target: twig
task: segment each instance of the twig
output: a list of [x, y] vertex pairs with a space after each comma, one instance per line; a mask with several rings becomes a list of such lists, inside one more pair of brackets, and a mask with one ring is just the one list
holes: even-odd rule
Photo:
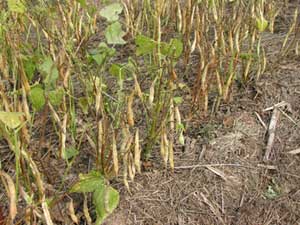
[[265, 112], [273, 110], [276, 108], [280, 107], [284, 107], [289, 105], [290, 104], [284, 101], [283, 101], [279, 103], [278, 103], [271, 107], [269, 107], [263, 110], [263, 112]]
[[216, 167], [223, 166], [236, 167], [240, 167], [251, 168], [253, 167], [249, 166], [238, 164], [199, 164], [195, 165], [181, 166], [174, 167], [174, 169], [192, 169], [204, 167]]
[[297, 155], [295, 154], [300, 154], [300, 148], [287, 152], [288, 154]]
[[274, 143], [275, 138], [275, 134], [277, 123], [279, 119], [280, 115], [280, 110], [276, 107], [274, 107], [273, 113], [271, 119], [268, 130], [268, 140], [265, 154], [264, 159], [264, 160], [268, 161], [270, 158], [272, 150]]
[[266, 131], [268, 129], [266, 125], [259, 114], [256, 112], [254, 112], [257, 117], [259, 121], [265, 129]]
[[272, 170], [278, 170], [278, 167], [277, 166], [262, 164], [258, 164], [257, 166], [265, 169]]
[[299, 127], [299, 125], [293, 118], [289, 116], [286, 112], [279, 108], [279, 109], [284, 116], [285, 116], [298, 127]]
[[225, 174], [224, 172], [218, 169], [211, 166], [207, 166], [206, 168], [215, 174], [220, 177], [225, 181], [229, 183], [241, 184], [240, 183], [240, 181], [235, 177], [234, 176]]
[[[210, 209], [215, 216], [216, 216], [220, 223], [225, 225], [225, 222], [222, 217], [222, 213], [220, 211], [220, 206], [215, 203], [214, 203], [209, 200], [208, 199], [202, 192], [200, 192], [200, 196], [202, 197], [204, 203], [209, 206]], [[200, 200], [199, 196], [195, 193], [194, 196], [195, 196]]]
[[206, 153], [207, 147], [205, 144], [202, 146], [202, 150], [199, 156], [198, 162], [199, 160], [200, 162], [203, 158], [205, 153]]

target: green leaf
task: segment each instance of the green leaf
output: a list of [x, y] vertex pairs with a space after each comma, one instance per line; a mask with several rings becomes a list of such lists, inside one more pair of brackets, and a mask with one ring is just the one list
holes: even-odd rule
[[274, 199], [278, 197], [279, 195], [278, 191], [270, 185], [269, 185], [267, 190], [264, 195], [265, 195], [266, 198], [270, 199]]
[[261, 32], [265, 31], [265, 30], [268, 26], [268, 22], [262, 15], [260, 18], [256, 18], [256, 25], [257, 29]]
[[30, 101], [34, 109], [38, 111], [42, 109], [44, 106], [46, 102], [44, 94], [44, 90], [42, 89], [40, 85], [34, 87], [30, 90], [29, 97]]
[[166, 56], [177, 58], [182, 54], [183, 48], [183, 43], [178, 39], [171, 39], [170, 43], [161, 43], [161, 53]]
[[88, 8], [87, 6], [87, 11], [89, 15], [91, 18], [95, 16], [98, 11], [98, 8], [94, 5], [96, 4], [90, 4]]
[[252, 58], [257, 58], [257, 55], [252, 53], [240, 53], [240, 58], [246, 60], [248, 60]]
[[137, 62], [131, 57], [128, 58], [127, 66], [126, 66], [128, 70], [132, 71], [130, 72], [136, 71], [137, 67], [138, 69]]
[[109, 48], [105, 43], [101, 42], [96, 49], [92, 49], [89, 53], [90, 58], [96, 62], [100, 66], [106, 63], [108, 59], [114, 56], [116, 51], [114, 48]]
[[182, 97], [174, 97], [173, 99], [176, 105], [177, 104], [181, 104], [183, 101]]
[[99, 172], [95, 171], [91, 171], [90, 173], [86, 174], [80, 174], [79, 177], [80, 180], [72, 187], [70, 191], [71, 193], [73, 192], [82, 193], [93, 192], [97, 189], [103, 188], [104, 184], [104, 179], [102, 175]]
[[86, 1], [87, 0], [76, 0], [79, 4], [80, 2], [81, 7], [86, 7], [87, 6]]
[[177, 39], [172, 39], [170, 42], [170, 52], [173, 57], [178, 58], [179, 58], [183, 51], [183, 44], [181, 40]]
[[184, 124], [180, 123], [176, 124], [176, 131], [179, 131], [180, 132], [185, 130]]
[[48, 92], [48, 96], [49, 100], [52, 105], [57, 106], [61, 104], [63, 99], [64, 93], [64, 89], [62, 88], [58, 88], [58, 89], [51, 91]]
[[169, 51], [170, 47], [169, 43], [163, 42], [162, 41], [160, 47], [161, 49], [160, 50], [162, 55], [167, 56], [169, 55]]
[[69, 147], [71, 148], [66, 148], [64, 152], [63, 158], [66, 160], [68, 160], [78, 155], [79, 151], [74, 147]]
[[121, 24], [118, 22], [114, 22], [114, 23], [108, 26], [105, 31], [105, 36], [108, 44], [125, 44], [126, 42], [123, 38], [126, 33], [122, 30]]
[[20, 112], [10, 112], [0, 111], [0, 121], [6, 125], [8, 127], [12, 129], [14, 129], [20, 126], [22, 122], [20, 117], [24, 114]]
[[178, 140], [181, 145], [184, 145], [185, 143], [185, 139], [183, 133], [184, 132], [180, 132]]
[[26, 8], [22, 1], [20, 0], [7, 0], [8, 7], [9, 11], [22, 14], [25, 12]]
[[34, 61], [31, 59], [27, 59], [29, 60], [25, 60], [24, 63], [24, 67], [26, 75], [29, 81], [31, 81], [33, 79], [34, 73], [36, 69], [36, 65]]
[[8, 21], [9, 16], [10, 17], [9, 13], [5, 10], [0, 10], [0, 41], [3, 42], [5, 31], [7, 31], [8, 27], [7, 25]]
[[95, 55], [91, 55], [92, 59], [98, 64], [96, 65], [103, 65], [105, 61], [106, 57], [106, 54], [93, 54]]
[[98, 51], [101, 53], [106, 53], [107, 55], [107, 56], [111, 57], [115, 55], [116, 50], [113, 48], [108, 47], [106, 43], [102, 42], [100, 43], [99, 43], [98, 47]]
[[103, 188], [96, 189], [93, 195], [93, 201], [96, 208], [97, 218], [96, 224], [101, 224], [107, 216], [111, 214], [117, 207], [119, 203], [119, 195], [118, 191], [113, 188], [109, 186], [106, 186]]
[[46, 89], [51, 89], [55, 88], [57, 79], [58, 79], [59, 75], [59, 74], [58, 70], [56, 66], [52, 60], [51, 57], [47, 57], [44, 61], [39, 67], [40, 70], [44, 76], [44, 82], [46, 86]]
[[79, 100], [78, 105], [79, 103], [79, 106], [82, 110], [85, 115], [86, 115], [88, 114], [89, 102], [87, 98], [85, 97], [80, 97]]
[[109, 22], [113, 22], [118, 20], [119, 18], [119, 14], [122, 12], [123, 8], [121, 4], [117, 3], [114, 3], [107, 6], [100, 10], [100, 14], [101, 16], [106, 18]]
[[109, 70], [110, 74], [118, 78], [119, 79], [124, 80], [125, 78], [125, 73], [124, 66], [123, 66], [119, 64], [112, 64]]
[[135, 40], [135, 44], [137, 45], [136, 53], [138, 56], [147, 54], [151, 54], [155, 48], [156, 45], [154, 41], [150, 38], [143, 35], [138, 35]]

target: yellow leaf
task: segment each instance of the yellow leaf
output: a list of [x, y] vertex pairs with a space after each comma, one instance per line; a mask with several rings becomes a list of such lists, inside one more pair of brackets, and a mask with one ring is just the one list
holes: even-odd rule
[[14, 129], [21, 125], [22, 121], [21, 120], [21, 116], [23, 116], [23, 113], [19, 112], [10, 112], [0, 111], [0, 121], [2, 122], [8, 127], [12, 129]]

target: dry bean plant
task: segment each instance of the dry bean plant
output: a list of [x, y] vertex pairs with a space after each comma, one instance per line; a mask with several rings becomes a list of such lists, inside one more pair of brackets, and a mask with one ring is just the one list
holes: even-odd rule
[[[9, 201], [8, 213], [3, 224], [53, 224], [54, 207], [67, 201], [67, 213], [72, 223], [79, 223], [80, 218], [90, 224], [94, 221], [99, 225], [118, 206], [119, 194], [109, 183], [122, 180], [128, 191], [137, 173], [141, 173], [158, 149], [164, 166], [170, 170], [174, 169], [173, 147], [184, 144], [185, 125], [180, 106], [185, 99], [183, 88], [188, 90], [191, 100], [188, 114], [199, 113], [205, 115], [217, 111], [222, 101], [230, 102], [232, 86], [236, 82], [246, 85], [250, 80], [259, 80], [266, 69], [268, 60], [264, 49], [261, 45], [261, 39], [265, 33], [274, 31], [274, 22], [284, 2], [275, 0], [124, 0], [120, 1], [56, 0], [5, 0], [0, 3], [0, 137], [1, 144], [0, 177], [6, 194], [0, 197]], [[282, 47], [281, 55], [286, 54], [292, 48], [298, 49], [298, 39], [291, 40], [291, 36], [298, 33], [295, 29], [298, 15], [296, 10], [294, 21]], [[51, 183], [48, 178], [56, 167], [45, 168], [45, 161], [57, 161], [61, 172]], [[74, 213], [74, 192], [79, 193], [84, 202], [81, 216]], [[86, 165], [88, 169], [71, 182], [68, 177], [80, 163]], [[89, 160], [82, 158], [89, 153]], [[193, 82], [184, 83], [185, 78]], [[196, 69], [196, 73], [191, 73], [192, 68]], [[87, 201], [93, 201], [93, 207]]]

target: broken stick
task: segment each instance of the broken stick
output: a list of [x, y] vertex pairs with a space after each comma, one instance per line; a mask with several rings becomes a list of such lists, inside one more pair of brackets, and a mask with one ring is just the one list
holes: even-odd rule
[[277, 106], [273, 108], [273, 113], [271, 119], [268, 129], [268, 140], [265, 154], [264, 159], [266, 161], [270, 160], [270, 155], [271, 157], [272, 150], [274, 143], [275, 138], [275, 134], [277, 123], [279, 119], [280, 115], [280, 111]]

